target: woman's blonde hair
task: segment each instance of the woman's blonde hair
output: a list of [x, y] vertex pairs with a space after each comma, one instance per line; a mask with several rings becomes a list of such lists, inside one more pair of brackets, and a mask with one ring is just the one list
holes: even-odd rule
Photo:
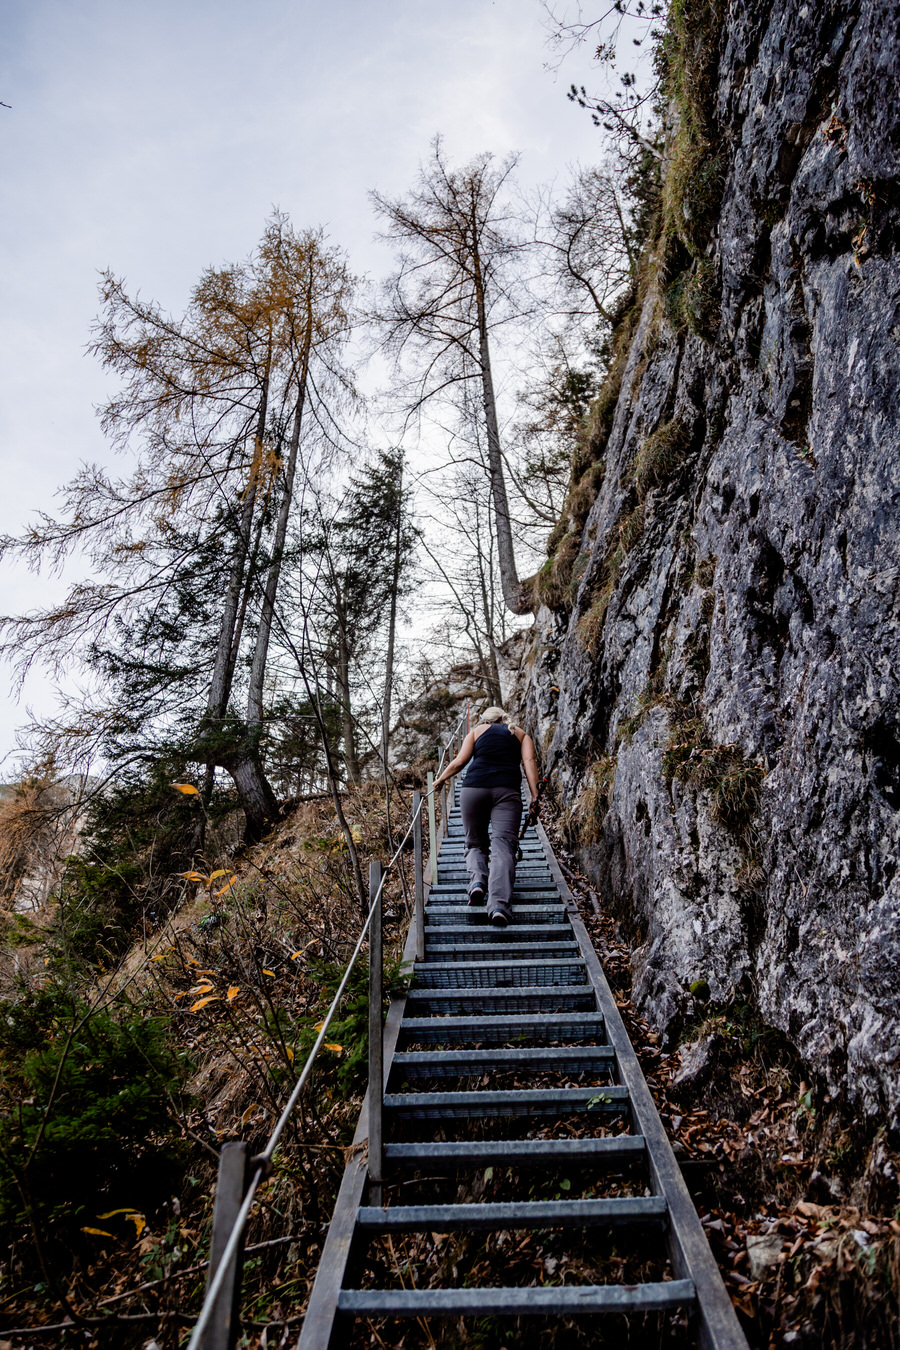
[[509, 722], [509, 715], [501, 708], [496, 706], [492, 706], [485, 709], [480, 715], [481, 721], [489, 723], [496, 723], [502, 721]]

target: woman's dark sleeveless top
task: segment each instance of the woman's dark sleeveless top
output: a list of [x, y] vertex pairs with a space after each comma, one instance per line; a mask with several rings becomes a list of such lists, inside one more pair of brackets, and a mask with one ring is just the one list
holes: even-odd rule
[[464, 787], [504, 787], [519, 788], [521, 783], [521, 743], [504, 722], [490, 725], [476, 740], [473, 755], [463, 782]]

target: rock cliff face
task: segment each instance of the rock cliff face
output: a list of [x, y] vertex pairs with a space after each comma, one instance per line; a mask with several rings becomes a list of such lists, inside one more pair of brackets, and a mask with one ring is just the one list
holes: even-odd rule
[[[620, 331], [619, 362], [576, 472], [593, 500], [586, 515], [573, 509], [546, 570], [556, 581], [537, 617], [529, 687], [530, 717], [570, 815], [570, 828], [633, 938], [637, 999], [659, 1026], [675, 1030], [694, 981], [706, 981], [715, 1000], [752, 996], [767, 1019], [785, 1031], [835, 1095], [845, 1093], [871, 1111], [900, 1108], [900, 239], [900, 9], [894, 3], [735, 3], [708, 13], [708, 105], [688, 188], [710, 167], [711, 218], [703, 233], [688, 190], [663, 196], [675, 225], [657, 239], [633, 312]], [[676, 145], [665, 170], [667, 184], [678, 171]]]

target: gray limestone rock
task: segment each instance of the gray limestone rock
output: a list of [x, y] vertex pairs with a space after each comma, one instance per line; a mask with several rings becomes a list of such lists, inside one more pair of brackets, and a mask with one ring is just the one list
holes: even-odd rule
[[[716, 1000], [752, 995], [765, 1018], [788, 1034], [833, 1094], [849, 1094], [869, 1113], [900, 1110], [900, 261], [900, 27], [896, 2], [782, 2], [730, 6], [719, 51], [717, 110], [729, 163], [720, 215], [708, 255], [720, 297], [719, 324], [712, 341], [675, 330], [664, 317], [660, 292], [651, 285], [643, 303], [606, 449], [606, 472], [581, 538], [589, 557], [573, 613], [538, 612], [529, 671], [529, 719], [567, 807], [576, 803], [597, 760], [616, 759], [608, 809], [582, 851], [634, 941], [635, 993], [642, 1011], [665, 1031], [689, 1007], [689, 985], [703, 977]], [[619, 567], [599, 639], [588, 649], [578, 624], [594, 601], [617, 526], [635, 503], [634, 462], [648, 436], [675, 420], [684, 434], [681, 462], [646, 495], [642, 531]], [[743, 782], [751, 784], [743, 815], [727, 801]]]

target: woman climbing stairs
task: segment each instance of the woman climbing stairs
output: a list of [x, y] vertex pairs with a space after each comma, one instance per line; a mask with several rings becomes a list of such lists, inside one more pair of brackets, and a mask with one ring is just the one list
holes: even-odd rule
[[[596, 954], [541, 826], [528, 829], [517, 871], [512, 922], [500, 935], [488, 925], [485, 910], [466, 905], [466, 874], [458, 791], [440, 842], [436, 878], [425, 903], [424, 958], [415, 962], [409, 992], [391, 1006], [384, 1035], [384, 1202], [371, 1204], [366, 1193], [367, 1097], [308, 1308], [298, 1350], [325, 1350], [347, 1340], [349, 1319], [511, 1316], [557, 1318], [604, 1314], [670, 1314], [676, 1319], [678, 1343], [708, 1350], [746, 1350], [746, 1344]], [[591, 1282], [561, 1255], [546, 1263], [560, 1283], [498, 1284], [489, 1262], [473, 1265], [466, 1278], [436, 1281], [447, 1262], [404, 1258], [397, 1274], [381, 1248], [403, 1238], [418, 1252], [439, 1245], [449, 1233], [496, 1234], [495, 1245], [518, 1233], [544, 1235], [569, 1229], [574, 1246], [601, 1264], [615, 1232], [616, 1251], [631, 1246], [633, 1281]], [[483, 1199], [488, 1179], [501, 1192], [497, 1171], [518, 1186], [554, 1191], [554, 1199]], [[580, 1176], [587, 1196], [570, 1198], [572, 1176]], [[407, 960], [415, 955], [418, 934], [409, 933]], [[656, 1277], [642, 1274], [655, 1261]]]

